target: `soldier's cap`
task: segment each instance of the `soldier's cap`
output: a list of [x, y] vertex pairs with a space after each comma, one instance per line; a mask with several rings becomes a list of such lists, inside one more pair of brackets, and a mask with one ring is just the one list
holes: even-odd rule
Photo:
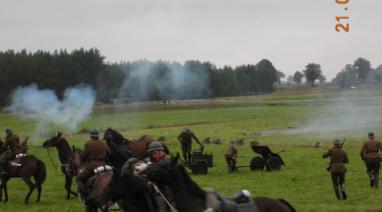
[[6, 134], [12, 133], [14, 131], [9, 127], [8, 126], [5, 130]]
[[164, 148], [162, 144], [163, 143], [161, 143], [158, 141], [154, 141], [148, 146], [148, 150], [147, 151], [149, 152], [157, 150], [164, 150]]
[[374, 137], [374, 132], [370, 131], [368, 134], [369, 137]]
[[99, 134], [98, 130], [94, 128], [95, 129], [90, 130], [89, 135], [91, 137], [98, 137], [99, 135]]
[[335, 145], [341, 144], [341, 141], [338, 139], [334, 139], [333, 142], [334, 146]]
[[189, 128], [184, 128], [184, 131], [187, 132], [191, 131], [191, 129]]

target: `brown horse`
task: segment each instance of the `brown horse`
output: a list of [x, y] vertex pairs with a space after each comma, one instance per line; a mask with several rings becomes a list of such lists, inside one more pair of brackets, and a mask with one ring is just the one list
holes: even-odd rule
[[170, 207], [175, 207], [178, 212], [200, 212], [208, 210], [209, 211], [221, 211], [225, 212], [234, 211], [241, 211], [238, 209], [244, 209], [244, 211], [269, 212], [291, 212], [296, 211], [290, 203], [283, 199], [274, 199], [263, 197], [250, 198], [250, 197], [241, 195], [234, 198], [224, 198], [214, 192], [201, 189], [191, 178], [187, 173], [184, 166], [178, 163], [179, 154], [178, 156], [169, 160], [164, 160], [150, 165], [141, 173], [146, 176], [149, 180], [155, 184], [160, 188], [167, 188], [162, 191], [165, 197], [169, 190], [172, 195], [166, 197], [170, 197], [169, 202], [175, 203]]
[[154, 141], [153, 139], [146, 135], [142, 136], [139, 140], [131, 141], [123, 137], [120, 133], [115, 130], [111, 128], [107, 128], [107, 130], [105, 131], [103, 139], [107, 141], [108, 145], [109, 145], [113, 144], [117, 146], [121, 152], [128, 154], [132, 157], [134, 157], [138, 159], [144, 159], [148, 157], [148, 155], [147, 150], [150, 143]]
[[[95, 211], [99, 208], [104, 211], [108, 211], [108, 204], [109, 202], [107, 196], [103, 195], [109, 186], [113, 178], [114, 173], [111, 169], [106, 171], [101, 171], [95, 174], [86, 181], [86, 186], [87, 194], [81, 194], [81, 197], [84, 202], [87, 212], [91, 212]], [[81, 161], [81, 151], [77, 149], [73, 148], [73, 151], [68, 162], [68, 167], [76, 172], [80, 172], [84, 165]]]
[[67, 140], [62, 136], [63, 132], [59, 132], [54, 136], [43, 143], [43, 147], [47, 148], [49, 152], [48, 148], [53, 147], [57, 148], [60, 164], [61, 162], [61, 170], [62, 172], [65, 176], [65, 188], [67, 192], [67, 194], [66, 199], [70, 199], [71, 194], [77, 197], [77, 193], [71, 190], [72, 180], [75, 173], [73, 170], [68, 167], [68, 162], [70, 157], [72, 153], [72, 151]]
[[[0, 202], [2, 199], [2, 195], [4, 190], [5, 199], [4, 197], [4, 202], [8, 202], [7, 183], [10, 178], [17, 177], [21, 177], [25, 183], [29, 186], [29, 192], [25, 198], [25, 202], [27, 205], [30, 195], [36, 187], [38, 192], [37, 202], [41, 201], [40, 200], [42, 189], [42, 184], [45, 180], [46, 176], [46, 168], [43, 162], [32, 155], [27, 155], [23, 156], [17, 158], [10, 161], [9, 162], [8, 170], [7, 174], [1, 176], [0, 195]], [[35, 183], [33, 183], [31, 179], [33, 175]], [[0, 150], [1, 153], [4, 150]]]

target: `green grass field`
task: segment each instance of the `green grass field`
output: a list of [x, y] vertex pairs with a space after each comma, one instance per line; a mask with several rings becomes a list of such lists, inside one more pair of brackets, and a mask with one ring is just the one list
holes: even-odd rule
[[[215, 165], [206, 176], [191, 176], [194, 180], [204, 187], [211, 187], [225, 195], [230, 195], [241, 189], [247, 189], [255, 196], [264, 196], [287, 199], [300, 211], [382, 211], [382, 189], [373, 190], [369, 188], [364, 165], [359, 156], [359, 151], [369, 129], [374, 130], [378, 138], [382, 140], [382, 115], [382, 92], [350, 91], [343, 93], [336, 91], [329, 91], [322, 93], [303, 91], [296, 92], [277, 92], [271, 95], [252, 97], [241, 97], [199, 101], [174, 101], [171, 106], [153, 102], [148, 103], [132, 104], [125, 107], [102, 105], [97, 106], [91, 117], [79, 126], [76, 132], [65, 131], [64, 134], [71, 144], [81, 148], [87, 139], [86, 130], [95, 127], [103, 130], [107, 127], [112, 127], [122, 132], [127, 138], [137, 138], [144, 134], [157, 138], [164, 135], [167, 139], [166, 143], [173, 153], [181, 151], [176, 137], [184, 127], [190, 127], [201, 140], [207, 137], [220, 138], [225, 142], [221, 145], [207, 144], [205, 151], [213, 153]], [[65, 200], [64, 178], [60, 172], [55, 170], [45, 149], [34, 147], [42, 144], [46, 137], [33, 137], [37, 129], [41, 130], [34, 121], [23, 119], [14, 115], [3, 113], [0, 116], [0, 129], [10, 126], [23, 138], [31, 135], [29, 153], [33, 154], [45, 161], [48, 171], [47, 181], [43, 184], [43, 191], [41, 203], [37, 204], [32, 201], [37, 196], [33, 193], [30, 205], [24, 205], [23, 200], [28, 190], [26, 185], [19, 179], [11, 179], [8, 184], [9, 202], [5, 204], [0, 203], [0, 211], [84, 211], [79, 199]], [[246, 138], [245, 145], [239, 147], [238, 165], [249, 165], [249, 161], [255, 156], [249, 147], [249, 141], [258, 140], [260, 144], [267, 145], [275, 152], [285, 149], [285, 153], [280, 153], [286, 164], [280, 172], [255, 172], [243, 167], [237, 173], [228, 175], [223, 155], [229, 141], [238, 138]], [[347, 167], [346, 184], [349, 198], [345, 201], [337, 201], [333, 192], [329, 173], [325, 169], [329, 160], [322, 159], [321, 155], [331, 146], [331, 140], [337, 137], [347, 140], [344, 147], [348, 154], [350, 162]], [[365, 114], [372, 124], [363, 128], [358, 126], [365, 126], [358, 116], [333, 125], [327, 124], [340, 118], [352, 116], [350, 114]], [[57, 130], [65, 130], [56, 126], [50, 126], [45, 129], [51, 134]], [[318, 148], [313, 147], [318, 140], [323, 143], [322, 147]], [[355, 126], [354, 128], [342, 128], [342, 124], [348, 127]], [[254, 132], [262, 134], [250, 137]]]

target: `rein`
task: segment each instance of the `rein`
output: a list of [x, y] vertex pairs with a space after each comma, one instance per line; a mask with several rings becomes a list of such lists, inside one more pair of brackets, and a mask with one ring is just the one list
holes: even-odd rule
[[170, 208], [172, 212], [178, 212], [178, 211], [168, 200], [160, 190], [154, 183], [152, 183], [153, 187], [156, 192], [160, 194], [160, 195], [164, 200]]
[[53, 161], [52, 156], [50, 154], [50, 150], [47, 148], [46, 148], [49, 158], [51, 162], [55, 169], [56, 174], [57, 173], [57, 169], [56, 165]]

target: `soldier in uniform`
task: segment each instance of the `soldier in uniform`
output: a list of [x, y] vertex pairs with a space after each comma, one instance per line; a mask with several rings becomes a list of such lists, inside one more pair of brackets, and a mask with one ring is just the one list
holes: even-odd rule
[[180, 135], [179, 133], [178, 139], [181, 144], [182, 151], [183, 157], [186, 163], [186, 164], [190, 164], [191, 160], [192, 141], [193, 138], [199, 145], [201, 145], [200, 141], [198, 139], [191, 130], [192, 129], [186, 128]]
[[165, 151], [165, 146], [164, 148], [163, 144], [158, 141], [155, 141], [151, 143], [150, 144], [147, 151], [148, 151], [150, 160], [153, 164], [154, 163], [158, 162], [164, 159], [169, 159], [170, 157]]
[[95, 169], [100, 166], [107, 164], [110, 151], [105, 141], [99, 139], [99, 133], [97, 129], [92, 129], [89, 134], [90, 135], [90, 139], [85, 145], [84, 151], [81, 154], [81, 161], [84, 165], [83, 169], [79, 173], [77, 177], [78, 184], [78, 188], [79, 192], [83, 194], [86, 193], [85, 185], [87, 179], [93, 175]]
[[224, 155], [227, 163], [228, 168], [228, 172], [230, 173], [238, 171], [237, 167], [236, 166], [236, 160], [238, 153], [237, 147], [234, 141], [231, 141]]
[[375, 140], [375, 137], [373, 132], [369, 132], [368, 135], [368, 141], [364, 142], [364, 143], [361, 150], [360, 155], [362, 159], [365, 163], [367, 171], [370, 181], [370, 186], [376, 188], [378, 187], [378, 178], [381, 158], [380, 157], [379, 152], [382, 148], [381, 142]]
[[5, 151], [0, 157], [0, 170], [2, 175], [5, 175], [7, 172], [7, 165], [8, 161], [12, 159], [18, 154], [22, 153], [22, 149], [20, 143], [20, 139], [18, 135], [14, 134], [12, 129], [10, 128], [6, 128], [5, 133], [6, 131], [6, 136], [5, 143], [3, 148], [9, 148], [9, 150]]
[[347, 196], [345, 192], [345, 174], [346, 172], [345, 163], [348, 163], [348, 158], [346, 152], [342, 149], [342, 145], [339, 139], [336, 139], [333, 141], [334, 147], [330, 149], [325, 153], [323, 154], [323, 158], [331, 157], [330, 158], [330, 165], [329, 170], [331, 173], [332, 180], [335, 193], [338, 200], [344, 200], [348, 197]]

